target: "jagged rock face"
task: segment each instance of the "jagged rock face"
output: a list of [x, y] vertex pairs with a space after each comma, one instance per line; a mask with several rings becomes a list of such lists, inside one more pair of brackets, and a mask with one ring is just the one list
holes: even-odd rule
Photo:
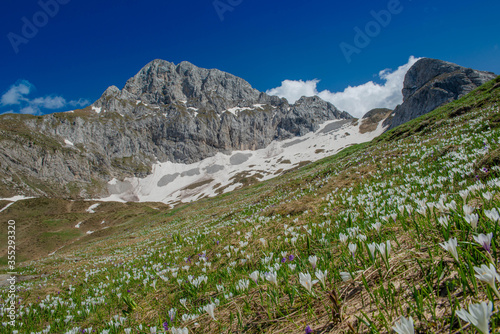
[[[220, 152], [228, 153], [234, 150], [253, 150], [266, 147], [274, 140], [281, 140], [302, 135], [319, 128], [320, 124], [328, 120], [352, 118], [349, 114], [338, 110], [331, 104], [316, 97], [304, 97], [291, 106], [286, 100], [257, 91], [242, 79], [218, 70], [201, 69], [187, 62], [177, 65], [161, 60], [155, 60], [148, 64], [135, 76], [128, 81], [122, 90], [111, 85], [91, 107], [72, 113], [61, 113], [35, 117], [19, 115], [2, 117], [11, 117], [12, 126], [0, 126], [0, 174], [4, 181], [0, 186], [0, 197], [10, 195], [15, 187], [27, 195], [67, 195], [70, 191], [86, 197], [106, 194], [104, 184], [114, 178], [121, 179], [128, 176], [143, 177], [151, 172], [151, 167], [154, 163], [167, 161], [185, 163], [196, 162]], [[12, 127], [20, 127], [24, 131], [11, 131]], [[50, 151], [44, 146], [50, 141]], [[96, 184], [101, 184], [101, 188], [91, 186]]]
[[495, 73], [479, 71], [464, 67], [451, 63], [435, 59], [423, 58], [416, 62], [407, 73], [404, 80], [403, 92], [403, 103], [395, 108], [393, 117], [387, 120], [385, 124], [391, 129], [427, 113], [435, 109], [440, 106], [462, 97], [481, 85], [495, 78]]
[[215, 69], [210, 70], [199, 68], [188, 62], [183, 62], [177, 65], [161, 60], [155, 60], [142, 69], [139, 73], [128, 81], [125, 86], [123, 96], [128, 99], [130, 95], [149, 104], [167, 105], [177, 101], [186, 101], [189, 107], [212, 109], [216, 111], [221, 111], [233, 107], [234, 101], [242, 101], [252, 105], [261, 102], [268, 103], [271, 99], [267, 96], [261, 100], [261, 93], [251, 87], [249, 83], [242, 79]]

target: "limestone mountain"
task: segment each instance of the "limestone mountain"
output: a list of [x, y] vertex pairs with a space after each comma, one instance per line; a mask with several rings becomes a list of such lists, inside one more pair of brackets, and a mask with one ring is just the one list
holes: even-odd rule
[[409, 70], [405, 76], [402, 93], [403, 93], [403, 103], [395, 108], [393, 116], [385, 121], [385, 125], [391, 129], [427, 113], [435, 109], [440, 106], [457, 99], [467, 94], [476, 88], [496, 77], [494, 73], [475, 70], [444, 61], [430, 58], [422, 58], [415, 63]]
[[316, 97], [305, 97], [290, 105], [286, 100], [260, 92], [243, 79], [215, 69], [203, 69], [184, 61], [178, 65], [162, 60], [154, 60], [141, 69], [121, 90], [114, 86], [109, 87], [95, 103], [85, 109], [41, 116], [13, 115], [0, 115], [0, 173], [2, 180], [0, 187], [0, 196], [16, 195], [99, 196], [107, 194], [107, 181], [129, 177], [144, 177], [150, 173], [153, 164], [160, 162], [193, 163], [215, 155], [220, 152], [228, 154], [234, 150], [254, 150], [267, 147], [271, 142], [301, 136], [318, 129], [324, 121], [353, 118], [347, 113], [340, 111], [331, 104]]

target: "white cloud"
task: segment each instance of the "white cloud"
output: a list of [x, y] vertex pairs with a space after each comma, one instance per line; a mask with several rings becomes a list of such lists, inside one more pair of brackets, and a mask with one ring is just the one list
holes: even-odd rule
[[66, 104], [66, 100], [59, 96], [52, 97], [48, 96], [47, 97], [37, 98], [31, 101], [31, 104], [34, 105], [44, 108], [49, 109], [58, 109], [63, 108]]
[[91, 104], [91, 103], [88, 99], [84, 99], [80, 98], [79, 100], [71, 100], [68, 104], [73, 107], [85, 107]]
[[38, 115], [40, 113], [40, 109], [36, 107], [30, 106], [29, 106], [22, 108], [20, 111], [21, 114], [27, 114]]
[[284, 80], [281, 86], [276, 88], [271, 89], [266, 92], [269, 95], [274, 95], [286, 98], [290, 103], [294, 103], [298, 100], [303, 96], [313, 96], [318, 94], [317, 88], [317, 83], [319, 83], [319, 80], [315, 79], [314, 80], [304, 81], [300, 80], [296, 81], [292, 80]]
[[29, 94], [32, 88], [32, 84], [25, 80], [20, 80], [15, 84], [10, 87], [2, 96], [0, 102], [2, 106], [9, 105], [15, 105], [28, 100], [23, 96]]
[[412, 65], [419, 59], [411, 56], [406, 64], [399, 67], [394, 71], [387, 69], [380, 71], [378, 75], [385, 83], [379, 84], [372, 81], [366, 83], [358, 86], [349, 86], [342, 92], [331, 92], [327, 90], [319, 92], [317, 88], [318, 79], [306, 81], [295, 81], [287, 80], [283, 81], [281, 86], [267, 91], [268, 95], [275, 95], [286, 98], [290, 103], [294, 103], [302, 96], [311, 96], [316, 95], [336, 106], [338, 109], [347, 111], [354, 117], [361, 117], [367, 112], [375, 108], [388, 108], [392, 109], [402, 102], [402, 92], [404, 76]]
[[[0, 97], [0, 107], [19, 105], [17, 113], [37, 115], [43, 114], [42, 110], [44, 109], [55, 110], [67, 107], [83, 107], [88, 105], [91, 103], [86, 99], [72, 100], [68, 102], [62, 96], [49, 96], [33, 98], [29, 98], [28, 96], [35, 87], [28, 80], [20, 80], [13, 85]], [[11, 110], [4, 113], [14, 113], [17, 111]]]

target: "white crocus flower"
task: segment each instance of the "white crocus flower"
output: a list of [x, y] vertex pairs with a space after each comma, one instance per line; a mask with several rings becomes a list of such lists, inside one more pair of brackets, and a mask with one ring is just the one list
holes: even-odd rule
[[497, 210], [497, 209], [494, 208], [490, 210], [484, 210], [484, 212], [485, 216], [491, 220], [491, 221], [496, 222], [500, 220], [500, 216]]
[[491, 242], [493, 234], [492, 232], [491, 232], [486, 235], [484, 234], [480, 234], [477, 236], [473, 236], [474, 240], [480, 245], [489, 253], [491, 252]]
[[324, 272], [318, 269], [315, 273], [316, 278], [318, 278], [321, 283], [323, 287], [324, 289], [325, 287], [325, 282], [327, 275], [327, 270], [324, 271]]
[[473, 213], [474, 209], [473, 207], [469, 206], [467, 204], [463, 205], [464, 216], [465, 215], [471, 215]]
[[372, 223], [371, 228], [377, 230], [375, 231], [379, 232], [381, 227], [381, 223], [379, 222], [373, 224]]
[[316, 268], [318, 258], [316, 257], [318, 256], [309, 256], [308, 260], [309, 260], [310, 263], [313, 267], [313, 269]]
[[399, 322], [395, 323], [395, 325], [393, 328], [396, 333], [401, 334], [414, 334], [414, 324], [413, 320], [411, 316], [407, 319], [404, 316], [400, 318]]
[[484, 334], [489, 334], [489, 322], [493, 309], [493, 305], [491, 301], [489, 302], [484, 302], [477, 304], [469, 304], [469, 312], [462, 308], [456, 312], [456, 314], [463, 320], [472, 324], [480, 330]]
[[457, 246], [458, 245], [457, 240], [456, 238], [450, 238], [448, 241], [441, 243], [440, 242], [440, 246], [451, 254], [457, 262], [459, 261], [458, 257]]
[[391, 249], [391, 244], [389, 240], [387, 240], [385, 244], [383, 243], [377, 245], [377, 248], [381, 254], [382, 257], [385, 262], [387, 262]]
[[479, 216], [476, 214], [466, 214], [464, 218], [466, 221], [466, 222], [470, 224], [474, 230], [476, 230], [478, 221], [479, 220]]
[[173, 334], [189, 334], [188, 328], [178, 328], [172, 327], [171, 332]]
[[187, 309], [187, 304], [186, 306], [187, 300], [188, 299], [183, 298], [185, 299], [180, 299], [179, 301], [183, 307]]
[[482, 194], [483, 198], [487, 201], [490, 201], [494, 196], [494, 194], [490, 192], [486, 192]]
[[342, 233], [340, 233], [339, 236], [340, 241], [344, 243], [348, 240], [348, 236]]
[[259, 276], [259, 271], [255, 271], [253, 272], [248, 276], [253, 280], [256, 284], [257, 284]]
[[313, 281], [310, 274], [309, 273], [303, 274], [304, 273], [299, 273], [299, 281], [302, 286], [304, 286], [309, 293], [312, 293], [311, 288], [312, 290], [312, 286], [318, 282], [318, 280], [315, 280]]
[[270, 272], [265, 274], [267, 275], [265, 276], [268, 281], [276, 285], [278, 285], [277, 278], [277, 273], [275, 272]]
[[352, 253], [350, 254], [354, 257], [355, 257], [355, 253], [357, 249], [357, 245], [352, 243], [350, 243], [348, 247], [350, 252]]
[[497, 289], [495, 284], [495, 280], [496, 280], [500, 281], [500, 276], [497, 272], [495, 267], [490, 263], [489, 267], [484, 264], [481, 265], [481, 267], [474, 267], [474, 270], [477, 274], [474, 276], [478, 279], [486, 283], [492, 288], [496, 295], [500, 298], [500, 295]]
[[209, 314], [212, 318], [215, 322], [216, 321], [214, 313], [216, 305], [213, 303], [206, 305], [203, 308], [203, 310]]
[[370, 254], [373, 260], [375, 260], [376, 254], [377, 245], [375, 242], [367, 245], [370, 252]]
[[438, 217], [438, 221], [443, 227], [447, 228], [449, 224], [449, 221], [448, 216], [441, 216], [443, 217]]
[[459, 194], [464, 202], [465, 203], [469, 194], [469, 190], [461, 190], [459, 193]]

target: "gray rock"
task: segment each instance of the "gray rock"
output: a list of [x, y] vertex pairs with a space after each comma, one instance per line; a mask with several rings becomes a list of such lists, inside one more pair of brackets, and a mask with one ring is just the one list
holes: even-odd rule
[[231, 155], [230, 161], [231, 165], [239, 165], [245, 163], [251, 156], [252, 158], [252, 154], [248, 154], [238, 153], [232, 156]]
[[224, 166], [218, 165], [217, 164], [205, 168], [206, 173], [210, 174], [214, 174], [225, 169]]
[[174, 174], [165, 175], [158, 181], [157, 186], [159, 187], [163, 187], [174, 181], [180, 174], [178, 173], [176, 173]]
[[395, 108], [393, 117], [386, 120], [384, 124], [391, 129], [427, 113], [428, 113], [440, 106], [462, 97], [481, 85], [495, 78], [495, 73], [479, 71], [464, 67], [451, 63], [435, 59], [423, 58], [416, 62], [409, 70], [405, 76], [403, 90], [403, 103]]

